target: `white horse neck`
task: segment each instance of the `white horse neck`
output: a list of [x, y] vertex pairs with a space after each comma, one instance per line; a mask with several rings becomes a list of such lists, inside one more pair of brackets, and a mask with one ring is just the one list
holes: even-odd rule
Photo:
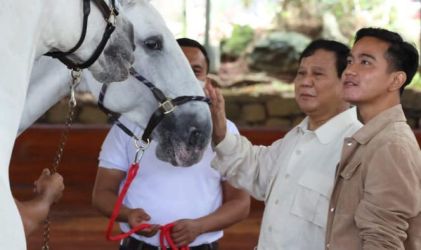
[[[71, 74], [69, 69], [56, 60], [46, 57], [41, 57], [35, 64], [31, 76], [31, 84], [29, 85], [24, 108], [22, 115], [18, 135], [30, 126], [47, 111], [47, 110], [64, 97], [70, 93], [70, 88]], [[76, 89], [79, 91], [89, 91], [85, 78], [85, 74], [91, 74], [86, 70], [82, 73], [81, 81]]]
[[[0, 149], [0, 203], [2, 207], [0, 215], [0, 220], [2, 224], [11, 226], [0, 231], [0, 249], [26, 249], [25, 237], [22, 223], [10, 190], [8, 170], [13, 147], [24, 107], [31, 70], [35, 59], [53, 48], [62, 51], [69, 51], [79, 40], [82, 28], [82, 1], [72, 0], [0, 0], [0, 29], [2, 33], [0, 41], [0, 77], [0, 138], [1, 142]], [[91, 43], [83, 46], [78, 51], [78, 56], [82, 61], [92, 53], [93, 46], [98, 43], [102, 36], [98, 34], [103, 32], [106, 24], [103, 18], [98, 18], [101, 14], [97, 8], [92, 7], [86, 38]]]
[[[2, 141], [0, 148], [0, 203], [4, 206], [0, 218], [1, 222], [7, 225], [13, 225], [6, 230], [2, 230], [0, 234], [0, 248], [5, 249], [26, 249], [23, 226], [11, 193], [8, 172], [9, 162], [21, 115], [23, 108], [29, 77], [34, 59], [36, 55], [36, 36], [38, 28], [41, 9], [41, 1], [35, 1], [28, 2], [24, 0], [4, 0], [0, 2], [0, 29], [2, 33], [0, 44], [1, 65], [0, 70], [0, 112], [0, 137]], [[24, 15], [23, 19], [17, 17]]]
[[[40, 15], [38, 27], [42, 27], [38, 30], [37, 56], [41, 56], [52, 49], [58, 51], [67, 51], [73, 48], [79, 40], [82, 32], [83, 14], [83, 1], [53, 0], [42, 0], [43, 6]], [[102, 16], [102, 14], [91, 1], [89, 20], [88, 22], [85, 41], [93, 41], [92, 44], [99, 44], [106, 25], [106, 22]], [[89, 56], [92, 52], [92, 48], [87, 48], [86, 43], [84, 41], [78, 51]], [[57, 20], [53, 22], [50, 20]]]

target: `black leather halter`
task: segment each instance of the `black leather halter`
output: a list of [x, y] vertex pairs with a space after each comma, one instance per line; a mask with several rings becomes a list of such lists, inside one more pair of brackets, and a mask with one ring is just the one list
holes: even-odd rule
[[[86, 68], [90, 66], [95, 62], [102, 52], [109, 38], [113, 32], [115, 28], [115, 19], [118, 14], [115, 4], [115, 0], [111, 0], [111, 8], [102, 0], [83, 0], [83, 19], [82, 32], [79, 40], [75, 46], [67, 52], [63, 52], [59, 51], [49, 52], [44, 55], [59, 59], [63, 63], [70, 69], [77, 70]], [[107, 26], [106, 27], [101, 41], [91, 56], [88, 60], [82, 63], [76, 63], [67, 58], [67, 56], [73, 53], [82, 45], [86, 35], [88, 19], [91, 10], [90, 3], [91, 1], [94, 2], [101, 12], [107, 22]]]
[[[149, 143], [153, 130], [165, 116], [169, 114], [174, 111], [177, 106], [184, 104], [191, 101], [202, 101], [211, 104], [209, 98], [202, 96], [180, 96], [172, 99], [164, 95], [163, 92], [152, 83], [139, 74], [132, 68], [130, 68], [130, 74], [145, 85], [150, 89], [152, 93], [159, 103], [159, 106], [152, 115], [141, 138], [144, 143]], [[134, 133], [118, 120], [121, 114], [113, 112], [106, 108], [103, 103], [105, 95], [107, 88], [108, 84], [103, 84], [98, 100], [98, 104], [99, 108], [105, 112], [111, 120], [129, 136], [132, 137], [137, 141], [139, 141], [139, 139]]]

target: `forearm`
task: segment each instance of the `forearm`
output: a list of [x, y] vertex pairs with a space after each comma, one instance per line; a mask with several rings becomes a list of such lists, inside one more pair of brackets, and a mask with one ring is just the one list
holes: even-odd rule
[[264, 199], [268, 183], [270, 179], [271, 168], [274, 166], [272, 158], [272, 147], [256, 146], [252, 145], [248, 139], [242, 136], [238, 135], [227, 134], [224, 140], [215, 148], [216, 156], [212, 161], [212, 167], [221, 173], [221, 175], [225, 176], [232, 185], [236, 187], [245, 189], [252, 195], [258, 199]]
[[[120, 184], [123, 180], [125, 176], [125, 172], [118, 170], [99, 167], [95, 181], [95, 183], [92, 194], [92, 205], [100, 211], [104, 215], [108, 217], [111, 216], [116, 202], [118, 198], [119, 188]], [[129, 209], [121, 203], [120, 211], [116, 219], [121, 222], [127, 222]]]
[[405, 249], [404, 244], [407, 237], [408, 221], [403, 214], [398, 211], [389, 211], [385, 209], [364, 200], [362, 200], [359, 205], [354, 216], [356, 225], [359, 230], [359, 234], [362, 240], [362, 244], [361, 248], [364, 250], [391, 249]]
[[414, 155], [406, 151], [408, 149], [397, 143], [389, 143], [377, 148], [370, 160], [360, 166], [367, 168], [367, 173], [364, 180], [364, 196], [359, 203], [354, 216], [355, 222], [360, 232], [359, 234], [362, 240], [362, 249], [405, 249], [404, 245], [408, 238], [408, 231], [411, 226], [410, 221], [421, 213], [421, 191], [419, 166], [421, 162], [410, 157]]
[[26, 236], [27, 236], [34, 232], [42, 223], [47, 217], [50, 209], [51, 204], [40, 197], [35, 197], [34, 199], [27, 201], [23, 201], [23, 202], [16, 200], [15, 201], [21, 216]]
[[224, 204], [218, 209], [214, 212], [206, 216], [197, 219], [201, 226], [201, 233], [203, 233], [221, 230], [230, 226], [244, 219], [248, 216], [249, 212], [249, 203], [239, 200], [234, 200]]
[[[92, 205], [105, 216], [110, 217], [113, 211], [115, 204], [117, 200], [117, 195], [111, 191], [102, 191], [98, 194], [97, 195], [94, 191], [94, 194], [92, 198]], [[121, 204], [120, 210], [118, 215], [117, 217], [117, 221], [122, 222], [128, 222], [128, 213], [129, 209], [123, 204]]]

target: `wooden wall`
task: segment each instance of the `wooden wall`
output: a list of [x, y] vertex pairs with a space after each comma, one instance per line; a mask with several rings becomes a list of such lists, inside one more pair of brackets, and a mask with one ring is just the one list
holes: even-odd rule
[[[53, 209], [52, 239], [51, 245], [53, 249], [68, 250], [80, 249], [93, 250], [106, 250], [117, 249], [118, 242], [109, 242], [104, 239], [104, 232], [108, 221], [90, 206], [91, 193], [96, 173], [98, 153], [108, 130], [109, 126], [84, 126], [74, 126], [70, 132], [62, 163], [59, 168], [59, 172], [64, 176], [66, 188], [63, 198]], [[10, 170], [10, 175], [13, 193], [18, 199], [23, 200], [31, 197], [33, 184], [43, 168], [50, 167], [58, 145], [63, 126], [39, 125], [30, 128], [17, 139], [13, 153]], [[221, 250], [238, 250], [253, 249], [257, 242], [263, 206], [261, 202], [253, 200], [250, 217], [246, 220], [224, 231], [226, 236], [221, 240]], [[285, 134], [285, 131], [274, 129], [248, 129], [244, 128], [239, 130], [255, 144], [268, 145]], [[28, 250], [40, 248], [42, 231], [41, 230], [28, 239]], [[421, 146], [421, 131], [415, 131], [419, 143]], [[118, 232], [117, 227], [114, 232]]]

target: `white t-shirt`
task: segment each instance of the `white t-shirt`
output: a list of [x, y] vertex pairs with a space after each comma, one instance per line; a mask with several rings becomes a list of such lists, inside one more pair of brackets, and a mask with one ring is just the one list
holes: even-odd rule
[[[220, 207], [222, 203], [221, 175], [215, 170], [211, 168], [210, 163], [215, 155], [209, 144], [204, 154], [202, 160], [198, 163], [190, 167], [174, 167], [169, 163], [159, 160], [155, 155], [157, 143], [153, 141], [145, 152], [140, 162], [140, 168], [128, 191], [124, 200], [124, 205], [130, 208], [142, 208], [150, 215], [151, 219], [148, 223], [164, 225], [180, 219], [194, 219], [208, 215]], [[113, 126], [109, 132], [103, 144], [99, 159], [99, 166], [104, 168], [121, 170], [127, 172], [134, 159], [136, 150], [134, 146], [132, 138], [127, 135], [117, 126]], [[190, 245], [194, 246], [212, 242], [222, 237], [223, 231], [216, 231], [199, 235]], [[134, 234], [133, 237], [155, 246], [159, 246], [159, 233], [150, 238]], [[128, 120], [122, 118], [121, 122], [137, 135], [141, 135], [143, 131]], [[228, 121], [227, 130], [231, 133], [238, 134], [238, 130], [232, 122]], [[121, 230], [127, 232], [130, 228], [127, 223], [120, 223]]]

